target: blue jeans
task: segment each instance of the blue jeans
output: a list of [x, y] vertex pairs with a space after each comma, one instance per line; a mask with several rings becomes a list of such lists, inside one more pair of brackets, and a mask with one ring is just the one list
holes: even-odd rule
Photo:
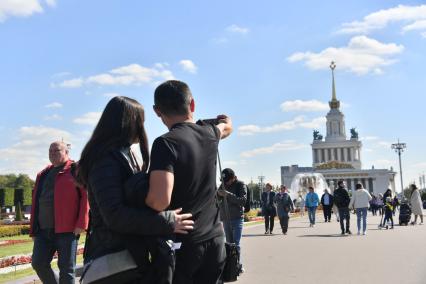
[[[76, 254], [77, 250], [78, 238], [72, 233], [55, 233], [53, 229], [46, 230], [40, 230], [35, 237], [32, 258], [32, 266], [41, 280], [45, 284], [54, 284], [58, 283], [63, 284], [75, 284], [75, 278]], [[56, 251], [58, 252], [59, 282], [58, 282], [54, 273], [51, 267], [51, 262]]]
[[238, 252], [240, 260], [240, 264], [241, 262], [241, 254], [240, 241], [242, 236], [243, 222], [243, 218], [238, 218], [240, 219], [235, 219], [230, 221], [230, 223], [232, 227], [232, 236], [231, 233], [231, 227], [230, 227], [228, 222], [226, 220], [224, 223], [225, 233], [227, 242], [231, 242], [233, 236], [233, 241], [234, 241], [237, 247]]
[[361, 228], [361, 217], [363, 221], [363, 232], [367, 231], [366, 230], [367, 224], [367, 214], [368, 208], [366, 207], [364, 208], [358, 208], [356, 209], [357, 219], [357, 224], [358, 232], [360, 232]]
[[314, 225], [315, 223], [315, 216], [317, 207], [307, 207], [308, 209], [308, 215], [310, 223], [310, 224]]

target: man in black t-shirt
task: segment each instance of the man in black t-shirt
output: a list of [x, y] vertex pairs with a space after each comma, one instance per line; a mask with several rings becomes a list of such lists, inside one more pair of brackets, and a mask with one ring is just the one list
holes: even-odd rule
[[168, 209], [172, 210], [182, 208], [183, 212], [192, 214], [195, 224], [192, 232], [177, 236], [177, 242], [182, 242], [181, 248], [176, 250], [176, 268], [173, 283], [217, 283], [223, 270], [226, 255], [224, 245], [224, 234], [215, 200], [216, 190], [216, 159], [219, 140], [228, 136], [232, 131], [231, 119], [224, 115], [217, 116], [217, 124], [213, 125], [200, 121], [194, 124], [193, 115], [195, 104], [190, 89], [185, 83], [179, 81], [171, 80], [160, 85], [155, 91], [154, 99], [155, 103], [154, 110], [170, 131], [154, 140], [151, 152], [150, 179], [150, 188], [146, 201], [147, 205], [156, 210], [161, 211]]

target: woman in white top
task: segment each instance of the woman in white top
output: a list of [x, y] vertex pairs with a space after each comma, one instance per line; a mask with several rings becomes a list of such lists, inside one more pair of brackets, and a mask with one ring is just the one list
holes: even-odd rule
[[420, 193], [416, 185], [415, 184], [411, 184], [410, 188], [412, 191], [410, 199], [410, 201], [412, 212], [415, 218], [413, 222], [411, 224], [413, 225], [417, 223], [417, 219], [419, 215], [421, 223], [419, 224], [423, 224], [423, 218], [422, 203]]
[[352, 196], [349, 206], [349, 208], [354, 208], [356, 211], [357, 217], [357, 221], [358, 235], [360, 235], [361, 227], [361, 217], [363, 221], [363, 235], [366, 235], [367, 221], [367, 213], [369, 205], [369, 202], [372, 198], [368, 191], [364, 189], [362, 184], [361, 183], [357, 183], [356, 185], [356, 189]]

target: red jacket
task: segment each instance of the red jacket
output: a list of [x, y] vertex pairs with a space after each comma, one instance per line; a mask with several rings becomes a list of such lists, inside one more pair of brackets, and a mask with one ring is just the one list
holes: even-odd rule
[[[70, 160], [65, 163], [64, 168], [58, 174], [55, 179], [54, 198], [54, 205], [55, 233], [60, 233], [73, 232], [75, 228], [87, 229], [88, 223], [88, 215], [89, 207], [86, 190], [75, 186], [74, 179], [71, 174], [71, 164], [74, 162]], [[52, 165], [48, 166], [37, 175], [32, 197], [32, 204], [30, 226], [30, 235], [32, 236], [37, 233], [38, 227], [38, 200], [42, 184], [40, 182], [46, 177], [46, 173], [54, 166]]]

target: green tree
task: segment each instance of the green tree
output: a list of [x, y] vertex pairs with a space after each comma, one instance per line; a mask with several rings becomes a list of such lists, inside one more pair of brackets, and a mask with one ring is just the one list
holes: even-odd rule
[[253, 198], [252, 201], [260, 201], [260, 188], [258, 184], [251, 182], [248, 184], [247, 185], [249, 189], [252, 193]]

